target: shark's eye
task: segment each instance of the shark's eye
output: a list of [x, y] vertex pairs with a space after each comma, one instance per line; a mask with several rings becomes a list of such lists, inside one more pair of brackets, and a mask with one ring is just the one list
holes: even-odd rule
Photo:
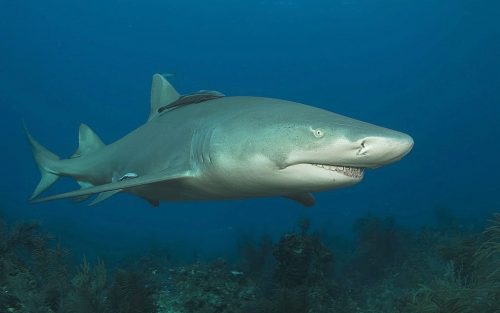
[[322, 138], [324, 136], [324, 132], [320, 129], [313, 129], [313, 133], [316, 138]]

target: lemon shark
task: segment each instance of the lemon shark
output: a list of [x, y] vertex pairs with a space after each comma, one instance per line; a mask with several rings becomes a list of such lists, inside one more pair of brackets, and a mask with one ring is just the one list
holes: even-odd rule
[[[406, 134], [357, 120], [315, 107], [279, 99], [243, 96], [229, 97], [215, 91], [204, 90], [190, 94], [180, 95], [163, 75], [155, 74], [152, 81], [150, 111], [147, 122], [115, 142], [107, 145], [84, 123], [79, 128], [79, 148], [70, 158], [61, 159], [41, 145], [25, 130], [42, 177], [31, 198], [32, 203], [67, 198], [82, 200], [97, 194], [91, 204], [100, 202], [117, 193], [126, 192], [143, 198], [156, 207], [163, 200], [191, 200], [226, 199], [283, 196], [310, 207], [315, 201], [311, 193], [354, 185], [363, 179], [365, 169], [376, 168], [399, 160], [412, 149], [413, 139]], [[38, 197], [60, 177], [70, 177], [78, 182], [82, 189], [42, 198]]]

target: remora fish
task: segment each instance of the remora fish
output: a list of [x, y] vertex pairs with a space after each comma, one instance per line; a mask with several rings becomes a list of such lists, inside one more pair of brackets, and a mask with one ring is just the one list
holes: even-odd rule
[[[142, 197], [156, 207], [161, 200], [194, 200], [284, 196], [307, 206], [314, 205], [313, 192], [354, 185], [362, 180], [364, 169], [379, 167], [399, 160], [411, 150], [414, 141], [408, 135], [353, 119], [311, 106], [278, 99], [255, 97], [227, 97], [216, 91], [203, 91], [181, 96], [162, 75], [153, 75], [150, 116], [146, 123], [112, 144], [105, 145], [89, 127], [81, 124], [79, 134], [79, 148], [70, 159], [61, 159], [43, 147], [26, 132], [42, 177], [31, 198], [33, 203], [66, 198], [83, 199], [91, 195], [98, 194], [92, 203], [100, 202], [119, 192], [127, 192]], [[72, 177], [83, 189], [43, 198], [36, 198], [61, 176]]]

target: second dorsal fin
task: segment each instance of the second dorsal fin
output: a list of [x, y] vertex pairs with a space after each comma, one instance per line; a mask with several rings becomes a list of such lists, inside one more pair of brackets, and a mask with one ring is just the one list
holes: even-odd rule
[[151, 96], [151, 104], [150, 113], [148, 121], [152, 119], [158, 115], [158, 109], [163, 106], [176, 101], [180, 98], [180, 95], [170, 83], [160, 74], [154, 74], [152, 79]]
[[77, 150], [71, 158], [79, 157], [83, 155], [88, 154], [105, 146], [105, 145], [95, 132], [87, 125], [82, 123], [79, 129], [79, 146]]

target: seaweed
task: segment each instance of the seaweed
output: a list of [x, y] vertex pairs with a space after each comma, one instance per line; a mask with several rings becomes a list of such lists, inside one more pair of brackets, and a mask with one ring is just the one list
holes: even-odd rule
[[[378, 285], [374, 285], [366, 291], [361, 293], [360, 297], [367, 297], [364, 306], [371, 312], [446, 313], [466, 313], [477, 312], [498, 313], [500, 306], [500, 280], [495, 271], [499, 266], [495, 243], [498, 239], [497, 234], [500, 219], [496, 214], [489, 227], [485, 230], [483, 238], [477, 234], [464, 234], [460, 232], [443, 233], [441, 229], [436, 230], [438, 236], [430, 234], [432, 230], [427, 229], [422, 231], [422, 235], [417, 237], [426, 243], [416, 241], [416, 247], [408, 258], [411, 262], [398, 263], [387, 272]], [[398, 274], [413, 271], [417, 274], [408, 281], [408, 276]], [[381, 298], [384, 294], [384, 304], [376, 303], [373, 299]], [[437, 262], [438, 258], [445, 262]], [[427, 238], [434, 238], [430, 242]]]
[[491, 266], [491, 271], [487, 275], [488, 278], [500, 280], [500, 213], [496, 213], [490, 221], [490, 226], [485, 229], [484, 234], [487, 238], [481, 245], [477, 250], [474, 255], [475, 261], [475, 265], [484, 264], [490, 262], [492, 266]]
[[447, 262], [451, 262], [454, 264], [455, 274], [465, 278], [473, 276], [476, 269], [475, 255], [479, 241], [475, 235], [471, 235], [463, 238], [457, 238], [451, 243], [443, 244], [436, 247], [436, 250], [440, 257]]

